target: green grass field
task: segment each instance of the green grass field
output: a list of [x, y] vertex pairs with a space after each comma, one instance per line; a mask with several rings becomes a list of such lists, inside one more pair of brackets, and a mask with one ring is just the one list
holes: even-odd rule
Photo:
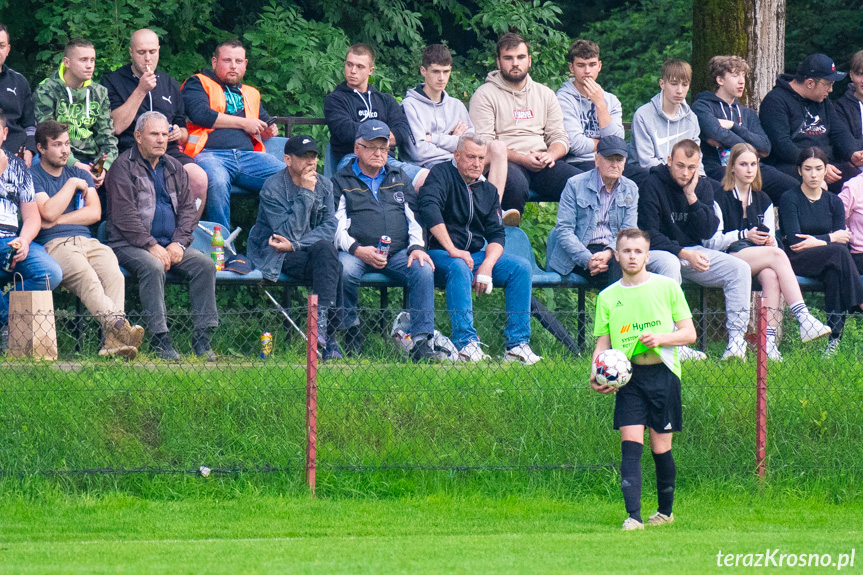
[[[7, 496], [0, 503], [0, 573], [375, 573], [700, 573], [745, 572], [753, 569], [717, 567], [717, 553], [759, 553], [778, 548], [780, 553], [832, 555], [833, 561], [856, 548], [854, 564], [841, 572], [860, 573], [863, 562], [863, 519], [859, 498], [838, 503], [823, 494], [786, 489], [760, 491], [754, 487], [690, 484], [678, 490], [674, 525], [628, 533], [618, 531], [624, 515], [620, 497], [613, 484], [569, 492], [562, 481], [553, 492], [542, 488], [506, 495], [505, 486], [494, 481], [402, 497], [349, 496], [347, 492], [311, 499], [296, 486], [283, 495], [236, 480], [188, 478], [171, 480], [149, 486], [160, 494], [151, 497], [135, 490], [102, 490], [97, 494], [58, 490], [54, 481], [40, 480], [37, 487], [7, 480], [1, 484]], [[655, 491], [645, 488], [644, 512], [654, 511]], [[806, 573], [837, 572], [832, 567], [804, 569]], [[758, 572], [789, 572], [789, 568], [769, 567]]]

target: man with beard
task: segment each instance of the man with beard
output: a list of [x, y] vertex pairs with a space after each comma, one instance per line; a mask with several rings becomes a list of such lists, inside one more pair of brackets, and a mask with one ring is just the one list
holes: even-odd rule
[[505, 225], [519, 225], [531, 187], [542, 201], [558, 201], [568, 179], [582, 171], [560, 160], [569, 152], [569, 138], [564, 128], [562, 111], [554, 92], [546, 86], [533, 82], [529, 74], [531, 63], [528, 42], [518, 34], [508, 33], [501, 37], [497, 44], [496, 70], [489, 73], [484, 84], [477, 89], [470, 101], [469, 111], [476, 133], [488, 141], [499, 140], [507, 145], [508, 169], [502, 204]]

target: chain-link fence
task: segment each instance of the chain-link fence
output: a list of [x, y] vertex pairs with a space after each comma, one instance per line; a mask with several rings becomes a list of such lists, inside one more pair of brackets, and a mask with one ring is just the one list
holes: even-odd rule
[[[531, 366], [504, 360], [508, 315], [502, 311], [476, 310], [475, 325], [489, 359], [475, 363], [462, 361], [412, 362], [403, 332], [409, 325], [397, 309], [362, 309], [360, 314], [361, 353], [308, 367], [306, 352], [307, 310], [299, 305], [287, 311], [296, 328], [276, 309], [222, 311], [212, 340], [217, 356], [215, 363], [192, 354], [192, 322], [189, 313], [174, 309], [168, 323], [180, 361], [157, 360], [145, 339], [134, 361], [99, 356], [101, 327], [93, 318], [60, 309], [56, 315], [57, 361], [5, 356], [0, 396], [0, 472], [6, 474], [139, 471], [185, 473], [205, 466], [217, 471], [304, 470], [308, 437], [307, 380], [311, 379], [316, 391], [316, 464], [318, 469], [503, 469], [604, 468], [618, 465], [620, 437], [611, 430], [614, 399], [590, 391], [587, 380], [593, 346], [591, 294], [583, 317], [573, 310], [534, 308], [530, 345], [543, 360]], [[822, 358], [827, 338], [802, 344], [794, 315], [788, 312], [769, 325], [777, 326], [782, 361], [766, 361], [766, 466], [768, 473], [860, 470], [863, 460], [863, 368], [857, 360], [863, 341], [859, 319], [849, 317], [836, 355]], [[701, 469], [706, 477], [752, 474], [756, 468], [758, 362], [752, 346], [744, 359], [720, 360], [726, 345], [725, 312], [695, 312], [695, 322], [708, 358], [683, 363], [683, 431], [675, 441], [676, 458], [680, 466]], [[441, 335], [451, 335], [448, 313], [438, 310], [435, 324]], [[261, 359], [261, 332], [272, 333], [273, 352]], [[343, 351], [360, 351], [343, 330], [335, 334]], [[575, 348], [580, 328], [586, 334], [582, 353]], [[45, 316], [27, 323], [34, 332]], [[130, 312], [132, 322], [145, 320]]]

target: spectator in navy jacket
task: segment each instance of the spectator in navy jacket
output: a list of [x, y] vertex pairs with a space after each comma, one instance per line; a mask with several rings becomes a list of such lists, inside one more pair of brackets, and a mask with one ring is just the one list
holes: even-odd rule
[[852, 139], [855, 152], [850, 160], [859, 168], [863, 163], [863, 113], [863, 51], [859, 51], [852, 56], [849, 74], [851, 81], [845, 94], [834, 103], [839, 119], [847, 128]]

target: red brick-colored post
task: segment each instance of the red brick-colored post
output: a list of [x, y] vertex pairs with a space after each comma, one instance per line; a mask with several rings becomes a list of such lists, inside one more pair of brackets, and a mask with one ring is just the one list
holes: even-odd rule
[[306, 393], [306, 419], [307, 435], [306, 458], [306, 472], [307, 482], [314, 497], [315, 492], [316, 474], [317, 410], [317, 366], [318, 314], [318, 296], [313, 294], [308, 296], [307, 339], [307, 351], [306, 364], [307, 370]]

